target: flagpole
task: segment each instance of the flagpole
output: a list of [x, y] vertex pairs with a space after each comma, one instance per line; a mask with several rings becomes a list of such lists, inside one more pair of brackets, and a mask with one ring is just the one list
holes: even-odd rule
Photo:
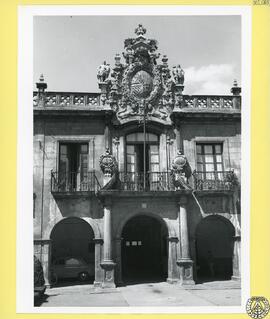
[[144, 171], [143, 182], [143, 187], [145, 192], [146, 186], [146, 111], [145, 102], [143, 99], [143, 134], [144, 138], [143, 153], [144, 162], [143, 163]]

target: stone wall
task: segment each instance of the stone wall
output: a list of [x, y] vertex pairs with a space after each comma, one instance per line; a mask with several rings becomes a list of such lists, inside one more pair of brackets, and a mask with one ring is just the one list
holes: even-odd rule
[[[97, 199], [83, 199], [55, 200], [51, 193], [51, 170], [58, 170], [58, 154], [60, 141], [68, 141], [85, 142], [89, 143], [89, 153], [95, 155], [89, 157], [89, 170], [97, 169], [99, 172], [99, 157], [105, 151], [104, 142], [104, 129], [105, 125], [103, 121], [96, 119], [46, 119], [48, 120], [39, 119], [35, 121], [34, 130], [34, 157], [33, 180], [33, 185], [35, 196], [34, 229], [34, 237], [37, 239], [43, 238], [47, 239], [54, 224], [62, 218], [68, 216], [89, 217], [98, 218], [97, 213], [99, 209]], [[96, 175], [101, 178], [101, 172]]]
[[192, 170], [196, 169], [196, 148], [195, 146], [196, 142], [208, 143], [212, 143], [219, 142], [223, 143], [223, 156], [224, 170], [234, 169], [239, 181], [241, 177], [240, 173], [241, 163], [241, 129], [240, 122], [208, 122], [204, 121], [201, 123], [187, 123], [181, 125], [181, 136], [183, 140], [183, 144], [184, 152], [188, 159]]

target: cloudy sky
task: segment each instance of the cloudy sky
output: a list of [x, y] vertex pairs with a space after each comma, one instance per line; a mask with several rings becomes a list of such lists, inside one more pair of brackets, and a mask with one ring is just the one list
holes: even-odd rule
[[97, 67], [105, 60], [112, 65], [114, 64], [114, 57], [116, 53], [122, 54], [125, 38], [135, 37], [134, 30], [140, 22], [147, 30], [146, 37], [156, 39], [158, 43], [158, 52], [168, 55], [170, 67], [179, 63], [186, 72], [184, 94], [229, 94], [234, 78], [241, 84], [241, 16], [105, 16], [75, 16], [47, 17], [34, 17], [34, 83], [38, 80], [40, 74], [43, 73], [48, 86], [48, 91], [98, 92], [96, 73]]

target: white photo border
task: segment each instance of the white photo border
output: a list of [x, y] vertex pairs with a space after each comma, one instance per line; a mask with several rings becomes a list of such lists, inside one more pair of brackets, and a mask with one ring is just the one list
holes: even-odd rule
[[[54, 5], [36, 5], [34, 6], [19, 6], [18, 11], [18, 118], [17, 145], [17, 227], [16, 250], [16, 307], [17, 313], [245, 313], [245, 304], [250, 295], [250, 179], [250, 146], [251, 138], [250, 134], [251, 90], [251, 6], [193, 6], [139, 5], [70, 5], [66, 6]], [[114, 15], [153, 16], [158, 15], [162, 16], [211, 15], [241, 15], [241, 62], [242, 92], [242, 123], [241, 146], [242, 150], [241, 157], [241, 181], [242, 187], [241, 192], [242, 228], [241, 271], [242, 275], [241, 282], [241, 306], [232, 306], [160, 307], [34, 307], [33, 300], [33, 244], [33, 107], [33, 17], [38, 16], [66, 16], [64, 15], [83, 16]]]

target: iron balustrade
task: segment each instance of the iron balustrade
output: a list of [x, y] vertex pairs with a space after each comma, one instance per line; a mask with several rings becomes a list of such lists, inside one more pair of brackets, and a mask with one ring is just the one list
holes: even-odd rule
[[[119, 190], [126, 191], [134, 191], [138, 192], [151, 191], [175, 191], [175, 186], [173, 185], [171, 173], [167, 171], [164, 172], [147, 172], [144, 177], [144, 173], [132, 172], [119, 172]], [[51, 171], [51, 192], [56, 193], [92, 192], [96, 192], [100, 190], [101, 186], [96, 176], [95, 171], [87, 172], [63, 172]], [[214, 190], [232, 190], [238, 181], [233, 171], [220, 171], [206, 172], [194, 171], [192, 177], [190, 180], [192, 188], [197, 191]]]
[[147, 191], [170, 191], [176, 189], [172, 183], [170, 172], [147, 172], [144, 177], [144, 173], [136, 172], [119, 172], [119, 176], [121, 188], [121, 190], [128, 191], [136, 191], [140, 192]]
[[193, 181], [194, 185], [193, 185], [195, 190], [232, 190], [234, 186], [236, 181], [236, 177], [233, 171], [214, 171], [210, 172], [194, 171], [193, 174]]
[[98, 180], [95, 174], [95, 171], [87, 172], [79, 172], [81, 171], [73, 172], [61, 172], [51, 171], [51, 191], [55, 193], [60, 192], [96, 192], [101, 188]]

